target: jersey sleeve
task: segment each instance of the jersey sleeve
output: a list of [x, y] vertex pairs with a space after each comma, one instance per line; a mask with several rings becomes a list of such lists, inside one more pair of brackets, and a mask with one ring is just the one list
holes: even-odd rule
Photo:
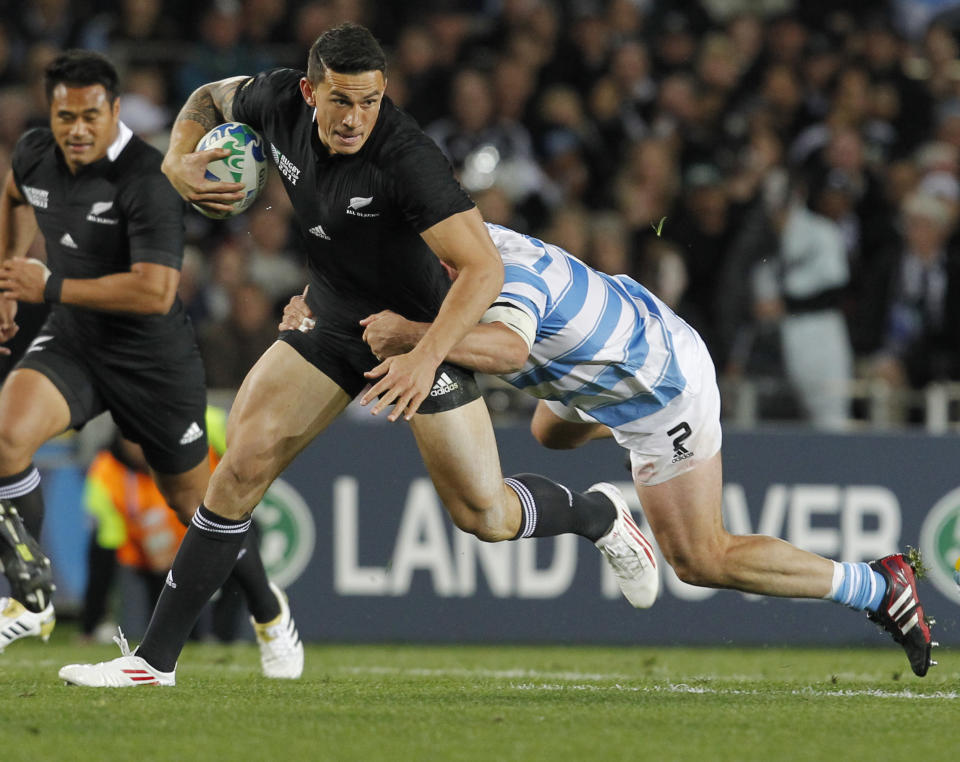
[[508, 301], [497, 301], [484, 313], [479, 322], [484, 323], [501, 323], [518, 335], [524, 340], [529, 352], [535, 340], [537, 328], [537, 320], [526, 310]]
[[504, 284], [495, 304], [504, 306], [525, 313], [535, 327], [535, 334], [539, 333], [541, 326], [549, 304], [549, 292], [541, 276], [531, 268], [512, 263], [505, 263], [504, 269], [505, 277]]
[[407, 145], [398, 145], [393, 150], [395, 155], [390, 172], [397, 204], [408, 223], [419, 233], [453, 215], [474, 208], [474, 203], [455, 177], [451, 165], [439, 148], [425, 135], [419, 132], [406, 141]]
[[184, 237], [184, 202], [158, 168], [142, 175], [133, 182], [127, 184], [121, 194], [121, 204], [126, 216], [131, 262], [147, 262], [180, 269], [183, 257]]
[[16, 143], [11, 158], [11, 165], [14, 181], [19, 192], [26, 197], [22, 184], [40, 160], [44, 150], [52, 140], [52, 134], [47, 130], [38, 128], [26, 131]]
[[259, 74], [239, 84], [233, 104], [233, 112], [234, 120], [248, 125], [258, 131], [262, 131], [269, 115], [277, 109], [277, 94], [290, 92], [291, 85], [298, 86], [302, 72], [287, 68], [277, 68]]

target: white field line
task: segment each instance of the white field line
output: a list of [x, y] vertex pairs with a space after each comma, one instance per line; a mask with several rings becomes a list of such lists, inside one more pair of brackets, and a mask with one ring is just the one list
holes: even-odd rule
[[[516, 681], [527, 680], [523, 682], [511, 682], [509, 688], [520, 691], [622, 692], [650, 694], [689, 694], [742, 696], [779, 694], [808, 697], [824, 697], [837, 698], [864, 697], [898, 699], [921, 699], [954, 700], [960, 699], [960, 693], [953, 691], [916, 692], [909, 689], [896, 691], [877, 689], [822, 689], [808, 688], [783, 690], [766, 690], [723, 688], [655, 680], [641, 685], [626, 685], [619, 681], [638, 678], [616, 673], [545, 672], [534, 670], [494, 670], [457, 668], [437, 669], [378, 666], [343, 666], [339, 671], [354, 674], [364, 674], [433, 677], [459, 677]], [[730, 678], [739, 681], [765, 679], [762, 675], [751, 676], [737, 675]], [[697, 680], [718, 680], [715, 676], [697, 676]], [[609, 681], [613, 684], [596, 684]]]

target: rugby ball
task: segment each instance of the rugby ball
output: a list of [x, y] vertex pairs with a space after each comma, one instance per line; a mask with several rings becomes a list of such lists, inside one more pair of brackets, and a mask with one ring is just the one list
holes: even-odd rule
[[215, 219], [231, 217], [244, 211], [254, 202], [266, 184], [268, 167], [264, 148], [265, 144], [263, 138], [248, 125], [236, 122], [229, 122], [217, 126], [204, 135], [198, 143], [195, 150], [199, 152], [211, 149], [222, 148], [232, 152], [228, 157], [211, 161], [207, 166], [205, 178], [209, 180], [216, 181], [244, 183], [246, 194], [244, 198], [234, 202], [232, 211], [226, 213], [209, 211], [193, 203], [194, 208], [206, 216]]

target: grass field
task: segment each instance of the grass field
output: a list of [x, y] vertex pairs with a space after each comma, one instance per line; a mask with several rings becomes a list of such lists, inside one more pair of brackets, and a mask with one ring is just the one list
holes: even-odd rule
[[832, 760], [955, 760], [960, 751], [960, 662], [955, 651], [938, 653], [941, 663], [924, 680], [913, 677], [899, 648], [860, 650], [621, 648], [594, 647], [370, 646], [321, 645], [307, 647], [305, 676], [300, 681], [267, 681], [261, 678], [255, 646], [188, 645], [179, 664], [178, 687], [98, 690], [64, 686], [55, 673], [64, 662], [108, 660], [119, 653], [115, 647], [73, 645], [69, 631], [58, 631], [48, 645], [32, 639], [12, 645], [0, 657], [0, 761], [75, 760], [365, 760]]

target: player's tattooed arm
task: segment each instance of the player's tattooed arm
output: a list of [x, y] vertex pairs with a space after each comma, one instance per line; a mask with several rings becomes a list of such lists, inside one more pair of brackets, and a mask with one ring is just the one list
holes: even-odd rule
[[203, 126], [205, 133], [220, 123], [234, 120], [233, 105], [235, 97], [241, 83], [250, 79], [246, 76], [237, 76], [206, 84], [194, 91], [185, 103], [178, 116], [176, 121], [190, 120], [198, 123]]
[[243, 197], [243, 185], [239, 183], [216, 182], [206, 179], [206, 167], [209, 162], [229, 155], [229, 151], [223, 148], [197, 152], [195, 148], [203, 136], [217, 125], [234, 119], [234, 100], [238, 87], [250, 77], [238, 76], [203, 85], [192, 93], [181, 110], [171, 129], [170, 140], [161, 168], [173, 187], [183, 198], [212, 212], [230, 212], [233, 203]]

